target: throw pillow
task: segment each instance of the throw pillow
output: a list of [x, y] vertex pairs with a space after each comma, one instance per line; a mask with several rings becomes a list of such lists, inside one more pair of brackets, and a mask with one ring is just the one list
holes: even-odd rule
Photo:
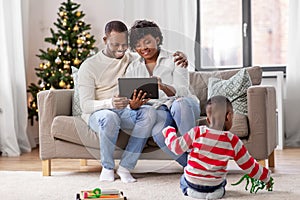
[[80, 107], [79, 95], [78, 86], [78, 68], [77, 68], [73, 66], [71, 66], [72, 71], [72, 75], [74, 83], [74, 92], [72, 98], [72, 115], [75, 116], [80, 116], [82, 113], [82, 111]]
[[240, 71], [233, 76], [227, 80], [220, 79], [218, 78], [209, 78], [208, 85], [208, 98], [213, 97], [211, 96], [221, 95], [225, 96], [231, 101], [233, 106], [234, 112], [241, 114], [247, 115], [247, 90], [252, 84], [250, 77], [246, 69], [241, 69]]

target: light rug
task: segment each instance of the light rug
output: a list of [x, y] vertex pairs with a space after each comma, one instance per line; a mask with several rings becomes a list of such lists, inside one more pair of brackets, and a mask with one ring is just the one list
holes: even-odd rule
[[[188, 200], [193, 198], [183, 196], [179, 187], [179, 183], [180, 173], [173, 173], [169, 174], [163, 173], [145, 173], [133, 174], [137, 178], [139, 182], [127, 184], [123, 183], [118, 178], [114, 183], [103, 182], [99, 182], [99, 173], [93, 172], [75, 172], [71, 173], [63, 172], [53, 172], [51, 177], [43, 177], [40, 172], [6, 171], [0, 171], [0, 199], [11, 200], [75, 200], [76, 193], [82, 190], [91, 189], [98, 187], [105, 189], [118, 189], [122, 191], [128, 200], [177, 200], [184, 199]], [[227, 181], [226, 192], [224, 199], [229, 200], [233, 199], [238, 200], [248, 199], [255, 200], [275, 200], [279, 199], [290, 200], [300, 199], [300, 175], [291, 175], [273, 174], [275, 182], [274, 191], [270, 192], [266, 191], [259, 191], [255, 194], [251, 194], [244, 189], [245, 181], [242, 185], [234, 186], [230, 185], [241, 178], [242, 174], [233, 173], [229, 173]]]

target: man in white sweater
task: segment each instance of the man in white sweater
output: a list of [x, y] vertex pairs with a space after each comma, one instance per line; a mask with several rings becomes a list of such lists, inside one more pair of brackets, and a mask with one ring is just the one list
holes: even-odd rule
[[[129, 64], [133, 59], [133, 55], [127, 52], [128, 46], [128, 30], [125, 24], [119, 21], [111, 21], [105, 25], [105, 35], [103, 38], [105, 44], [105, 48], [92, 57], [85, 60], [80, 67], [78, 74], [78, 87], [80, 99], [80, 105], [83, 113], [82, 117], [89, 126], [98, 134], [100, 142], [100, 152], [102, 168], [100, 176], [100, 181], [114, 181], [114, 168], [115, 166], [113, 156], [117, 139], [119, 134], [119, 129], [123, 130], [131, 135], [125, 150], [121, 158], [117, 172], [123, 182], [128, 183], [137, 181], [131, 175], [129, 170], [134, 168], [146, 142], [152, 131], [153, 126], [156, 122], [156, 113], [155, 109], [149, 106], [143, 106], [137, 110], [133, 110], [127, 107], [130, 100], [125, 97], [118, 97], [118, 78], [123, 76]], [[175, 62], [185, 67], [187, 66], [186, 57], [178, 56], [177, 52]], [[142, 95], [139, 94], [136, 100], [142, 102]]]

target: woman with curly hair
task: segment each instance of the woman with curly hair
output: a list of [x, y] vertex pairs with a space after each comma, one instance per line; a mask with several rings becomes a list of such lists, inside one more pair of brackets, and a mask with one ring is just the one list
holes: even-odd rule
[[[160, 115], [167, 115], [169, 120], [166, 122], [165, 126], [172, 125], [176, 127], [180, 134], [183, 134], [196, 125], [196, 121], [200, 115], [199, 101], [196, 96], [192, 95], [189, 89], [189, 74], [187, 68], [175, 65], [173, 59], [173, 54], [161, 48], [163, 41], [162, 33], [157, 24], [151, 21], [143, 20], [137, 20], [131, 28], [129, 34], [130, 46], [131, 50], [136, 51], [139, 55], [139, 57], [131, 63], [127, 69], [125, 76], [128, 77], [157, 77], [159, 89], [159, 99], [151, 99], [146, 103], [151, 105], [157, 109], [158, 119]], [[166, 147], [162, 133], [162, 129], [157, 130], [154, 126], [152, 134], [154, 140], [162, 150], [169, 154], [174, 159], [183, 166], [186, 166], [187, 158], [187, 152], [177, 156]]]

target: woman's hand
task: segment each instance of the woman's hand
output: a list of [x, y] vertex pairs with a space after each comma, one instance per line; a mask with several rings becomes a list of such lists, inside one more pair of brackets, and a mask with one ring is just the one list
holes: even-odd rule
[[130, 108], [134, 110], [140, 109], [139, 108], [150, 100], [151, 99], [145, 99], [145, 98], [147, 94], [147, 93], [142, 91], [141, 89], [137, 95], [137, 91], [135, 88], [132, 99], [129, 102]]
[[176, 65], [180, 67], [187, 68], [188, 66], [188, 62], [187, 58], [185, 54], [179, 51], [176, 51], [173, 55], [174, 57], [174, 61]]

